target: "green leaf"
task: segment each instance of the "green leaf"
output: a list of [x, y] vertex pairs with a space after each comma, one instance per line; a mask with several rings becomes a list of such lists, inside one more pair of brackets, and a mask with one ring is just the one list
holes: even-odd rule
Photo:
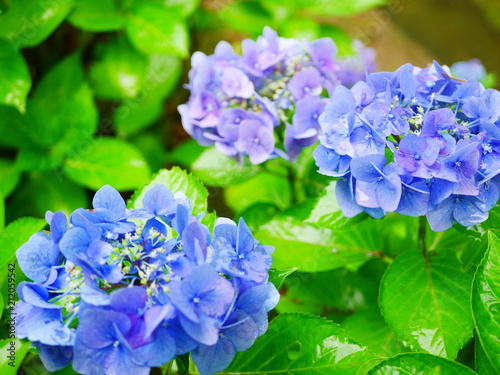
[[256, 231], [263, 225], [269, 222], [280, 210], [275, 204], [271, 203], [257, 203], [242, 211], [239, 216], [243, 218], [248, 226], [252, 231]]
[[124, 36], [118, 36], [108, 43], [97, 45], [96, 50], [97, 60], [92, 63], [89, 74], [91, 84], [96, 96], [105, 99], [119, 99], [123, 97], [129, 97], [133, 98], [137, 96], [141, 90], [143, 77], [145, 76], [147, 64], [147, 58], [130, 45]]
[[21, 175], [19, 171], [17, 170], [12, 162], [6, 159], [0, 159], [0, 193], [6, 198], [12, 193], [18, 184], [20, 180]]
[[18, 0], [12, 0], [11, 4], [7, 12], [0, 16], [0, 23], [2, 26], [0, 29], [0, 38], [6, 38], [16, 47], [32, 47], [37, 45], [46, 39], [66, 17], [74, 5], [74, 0], [48, 0], [40, 1]]
[[182, 73], [182, 67], [181, 60], [177, 57], [170, 55], [149, 55], [149, 61], [148, 68], [141, 86], [141, 90], [136, 98], [125, 98], [121, 106], [117, 108], [113, 115], [113, 121], [120, 136], [129, 136], [138, 132], [153, 124], [162, 114], [164, 106], [164, 99], [171, 94], [176, 87]]
[[477, 369], [479, 374], [500, 374], [500, 261], [500, 241], [496, 235], [490, 232], [488, 236], [489, 242], [488, 249], [483, 260], [477, 270], [474, 278], [472, 292], [472, 309], [476, 331], [477, 331], [476, 346], [479, 350], [476, 359]]
[[17, 220], [9, 224], [0, 235], [0, 244], [2, 244], [2, 250], [0, 253], [0, 269], [15, 257], [15, 253], [20, 246], [29, 240], [30, 236], [43, 229], [47, 224], [45, 220], [28, 217], [25, 217]]
[[149, 58], [148, 66], [146, 74], [146, 79], [143, 86], [143, 90], [144, 94], [156, 98], [165, 98], [174, 92], [181, 77], [183, 70], [182, 60], [177, 56], [173, 54], [151, 54]]
[[[32, 146], [23, 148], [18, 152], [15, 163], [15, 167], [20, 171], [45, 171], [49, 173], [56, 170], [60, 167], [65, 155], [60, 152], [67, 152], [60, 147], [56, 147], [52, 150], [47, 146], [32, 145]], [[65, 145], [60, 143], [58, 146], [62, 146], [65, 150]]]
[[353, 315], [349, 316], [341, 323], [341, 327], [352, 337], [360, 343], [369, 347], [376, 355], [383, 357], [389, 357], [401, 353], [404, 349], [401, 343], [397, 342], [395, 334], [389, 327], [383, 318], [378, 307], [372, 307], [368, 309], [358, 311]]
[[70, 14], [68, 20], [71, 24], [83, 30], [93, 32], [102, 32], [118, 30], [122, 28], [126, 25], [127, 19], [125, 16], [116, 5], [116, 1], [112, 0], [79, 0]]
[[162, 0], [162, 3], [166, 6], [175, 10], [178, 11], [181, 16], [185, 18], [192, 14], [198, 7], [201, 1], [202, 0]]
[[98, 117], [97, 109], [93, 100], [93, 95], [84, 77], [79, 52], [64, 59], [44, 76], [34, 91], [33, 97], [28, 100], [27, 115], [30, 122], [30, 129], [35, 142], [41, 146], [50, 147], [55, 155], [63, 155], [72, 150], [85, 148], [97, 127]]
[[463, 345], [472, 335], [473, 322], [469, 305], [471, 289], [471, 276], [463, 271], [455, 253], [446, 249], [428, 253], [425, 257], [421, 252], [409, 251], [396, 258], [387, 270], [381, 282], [380, 297], [380, 306], [384, 317], [396, 334], [398, 339], [415, 350], [422, 350], [432, 354], [454, 359]]
[[476, 374], [471, 369], [456, 362], [432, 355], [423, 353], [404, 353], [388, 359], [375, 366], [372, 370], [368, 372], [368, 375], [387, 375], [400, 374], [423, 375], [471, 375]]
[[313, 40], [318, 38], [320, 33], [320, 29], [318, 23], [308, 18], [301, 18], [295, 17], [287, 20], [283, 25], [280, 30], [280, 36], [287, 38], [293, 38], [301, 40], [304, 39], [309, 40]]
[[343, 315], [350, 314], [359, 309], [366, 308], [377, 303], [377, 284], [370, 281], [370, 279], [357, 273], [349, 271], [344, 268], [335, 269], [335, 270], [313, 273], [308, 273], [296, 272], [288, 277], [285, 282], [281, 299], [277, 307], [278, 312], [303, 312], [330, 317], [333, 313]]
[[113, 122], [117, 130], [118, 135], [124, 137], [128, 137], [137, 133], [147, 128], [155, 122], [162, 114], [164, 106], [164, 101], [163, 99], [148, 95], [138, 100], [132, 99], [126, 99], [116, 110], [113, 115]]
[[16, 107], [21, 113], [25, 113], [26, 98], [31, 87], [31, 79], [27, 65], [23, 57], [19, 52], [15, 50], [11, 43], [5, 40], [0, 39], [0, 103]]
[[198, 215], [207, 211], [207, 204], [208, 192], [201, 182], [196, 177], [177, 167], [173, 167], [172, 169], [160, 171], [145, 187], [136, 191], [129, 202], [129, 207], [134, 208], [138, 208], [142, 207], [142, 200], [147, 191], [157, 184], [162, 184], [164, 185], [175, 194], [180, 191], [184, 193], [191, 201], [193, 205], [193, 214]]
[[140, 150], [141, 150], [149, 165], [152, 171], [157, 171], [165, 165], [167, 156], [165, 152], [165, 147], [157, 133], [152, 131], [153, 132], [142, 132], [135, 136], [130, 138], [129, 141], [133, 144]]
[[73, 211], [78, 208], [84, 207], [88, 207], [89, 201], [85, 190], [81, 187], [69, 181], [61, 175], [54, 172], [52, 173], [31, 173], [24, 179], [22, 184], [16, 192], [9, 203], [9, 213], [15, 212], [19, 216], [28, 216], [43, 217], [47, 210], [54, 211], [61, 211], [69, 215]]
[[224, 187], [240, 183], [247, 180], [253, 176], [258, 172], [258, 167], [251, 165], [240, 166], [236, 161], [222, 153], [214, 147], [212, 147], [205, 150], [196, 160], [191, 166], [191, 171], [206, 184], [211, 186]]
[[345, 0], [335, 0], [326, 2], [322, 0], [294, 0], [298, 5], [313, 13], [320, 15], [347, 16], [363, 12], [372, 8], [384, 5], [388, 1], [384, 0], [359, 0], [355, 1]]
[[2, 135], [0, 138], [0, 145], [10, 148], [20, 148], [33, 143], [34, 135], [31, 133], [29, 125], [26, 120], [26, 117], [21, 114], [18, 110], [10, 106], [0, 105], [0, 132]]
[[382, 244], [378, 228], [380, 222], [366, 221], [347, 231], [335, 232], [325, 228], [320, 228], [293, 217], [278, 217], [263, 226], [255, 233], [255, 237], [263, 244], [275, 246], [276, 250], [273, 254], [274, 266], [279, 269], [293, 267], [297, 267], [299, 271], [308, 272], [320, 272], [346, 266], [357, 268], [372, 257], [375, 253], [379, 253], [382, 249]]
[[95, 190], [99, 189], [102, 185], [108, 184], [121, 191], [134, 189], [144, 184], [150, 177], [150, 172], [149, 167], [143, 156], [136, 147], [124, 141], [109, 137], [99, 137], [91, 140], [86, 153], [81, 153], [75, 152], [70, 154], [64, 165], [64, 171], [65, 175], [79, 185]]
[[244, 182], [236, 185], [228, 186], [225, 190], [225, 202], [234, 212], [239, 213], [251, 206], [259, 202], [269, 203], [273, 203], [281, 209], [289, 208], [291, 201], [291, 192], [288, 180], [282, 177], [266, 172], [261, 172]]
[[356, 224], [366, 219], [368, 215], [364, 213], [351, 218], [345, 217], [342, 212], [340, 206], [337, 201], [335, 193], [336, 181], [332, 181], [325, 189], [317, 201], [311, 214], [307, 221], [329, 229], [336, 230], [348, 229], [352, 227]]
[[251, 348], [244, 352], [237, 353], [235, 358], [229, 368], [219, 374], [271, 374], [291, 375], [296, 374], [319, 375], [334, 374], [343, 375], [352, 374], [367, 361], [373, 358], [372, 354], [364, 347], [360, 346], [353, 340], [337, 325], [323, 318], [297, 314], [281, 314], [270, 323], [267, 333], [260, 337]]
[[276, 287], [277, 289], [281, 288], [282, 285], [286, 278], [294, 272], [295, 272], [297, 268], [291, 268], [282, 270], [278, 270], [273, 268], [269, 270], [269, 281], [273, 283]]
[[7, 338], [9, 339], [0, 340], [0, 373], [3, 375], [17, 375], [17, 370], [21, 364], [23, 359], [26, 355], [31, 344], [30, 342], [26, 340], [13, 339]]
[[5, 201], [3, 196], [1, 192], [0, 193], [0, 235], [3, 231], [5, 226]]
[[[487, 250], [489, 241], [488, 236], [489, 231], [497, 236], [500, 236], [500, 206], [498, 204], [489, 211], [489, 216], [487, 220], [480, 224], [472, 227], [465, 228], [457, 224], [451, 228], [454, 229], [454, 233], [449, 233], [455, 242], [454, 247], [462, 251], [461, 256], [464, 269], [475, 268], [480, 264]], [[443, 232], [445, 233], [450, 232], [450, 230]]]
[[128, 37], [137, 49], [147, 54], [174, 54], [183, 57], [187, 56], [189, 48], [189, 37], [187, 25], [183, 18], [181, 18], [177, 12], [162, 6], [157, 6], [143, 2], [136, 2], [131, 9], [130, 21], [127, 25], [126, 30]]
[[199, 145], [197, 141], [193, 139], [188, 139], [176, 147], [168, 156], [170, 161], [174, 164], [179, 165], [183, 167], [190, 167], [193, 162], [202, 154], [206, 147]]
[[244, 1], [230, 2], [220, 11], [219, 15], [223, 21], [229, 25], [234, 30], [245, 32], [255, 35], [260, 35], [266, 25], [275, 28], [275, 23], [271, 13], [258, 2], [256, 1], [242, 0]]

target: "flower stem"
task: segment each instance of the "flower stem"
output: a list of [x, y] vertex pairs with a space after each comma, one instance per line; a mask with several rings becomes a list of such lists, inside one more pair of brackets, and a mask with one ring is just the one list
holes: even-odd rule
[[427, 258], [427, 248], [425, 239], [426, 235], [426, 229], [427, 225], [425, 216], [420, 216], [419, 219], [419, 230], [418, 239], [419, 247], [420, 247], [425, 258]]
[[287, 167], [288, 171], [288, 175], [287, 176], [290, 188], [291, 200], [291, 204], [292, 206], [298, 203], [298, 199], [297, 194], [295, 180], [295, 174], [293, 169], [293, 165], [289, 164]]

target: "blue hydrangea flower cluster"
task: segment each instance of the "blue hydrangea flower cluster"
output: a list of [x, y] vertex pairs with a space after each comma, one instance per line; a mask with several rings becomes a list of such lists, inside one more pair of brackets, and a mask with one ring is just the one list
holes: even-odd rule
[[313, 152], [320, 173], [341, 178], [337, 181], [336, 192], [337, 199], [345, 215], [350, 218], [364, 211], [377, 219], [393, 211], [410, 216], [426, 216], [432, 229], [436, 231], [447, 230], [455, 221], [464, 226], [475, 225], [487, 219], [489, 211], [499, 199], [498, 176], [500, 169], [500, 92], [485, 88], [474, 79], [465, 81], [451, 77], [449, 69], [435, 62], [422, 70], [407, 63], [394, 72], [381, 72], [368, 75], [365, 82], [358, 82], [350, 89], [343, 86], [337, 87], [319, 120], [321, 127], [320, 145]]
[[240, 161], [247, 155], [252, 164], [259, 164], [271, 158], [279, 156], [294, 161], [304, 147], [310, 146], [316, 142], [319, 128], [318, 118], [325, 108], [327, 100], [324, 96], [332, 92], [335, 87], [342, 83], [349, 86], [374, 70], [374, 50], [359, 48], [361, 53], [342, 59], [336, 59], [337, 49], [332, 39], [324, 38], [308, 43], [280, 37], [271, 29], [267, 27], [257, 40], [242, 40], [242, 56], [235, 53], [231, 45], [223, 41], [218, 44], [213, 55], [208, 56], [198, 51], [192, 57], [192, 68], [189, 74], [190, 81], [187, 87], [191, 93], [189, 102], [178, 107], [185, 130], [203, 146], [215, 145], [219, 151]]
[[34, 343], [48, 371], [57, 371], [72, 362], [75, 371], [82, 374], [148, 374], [151, 367], [162, 366], [177, 356], [190, 352], [202, 375], [210, 375], [226, 369], [237, 351], [245, 351], [266, 331], [268, 322], [267, 314], [277, 303], [280, 295], [268, 278], [273, 248], [257, 243], [243, 220], [236, 224], [228, 219], [217, 219], [213, 233], [193, 215], [190, 201], [181, 192], [174, 195], [164, 185], [156, 185], [145, 194], [142, 209], [128, 210], [119, 193], [110, 186], [103, 187], [94, 195], [93, 210], [78, 209], [71, 214], [69, 222], [63, 212], [46, 213], [51, 232], [38, 232], [16, 252], [22, 271], [34, 282], [21, 282], [18, 287], [19, 301], [16, 306], [17, 320], [16, 334], [20, 338], [27, 338]]

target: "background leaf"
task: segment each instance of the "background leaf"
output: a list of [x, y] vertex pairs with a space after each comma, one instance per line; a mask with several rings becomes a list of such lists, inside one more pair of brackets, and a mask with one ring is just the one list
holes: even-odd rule
[[5, 226], [5, 201], [3, 196], [1, 192], [0, 193], [0, 235], [3, 231]]
[[235, 161], [228, 156], [224, 155], [214, 147], [212, 147], [205, 150], [194, 162], [191, 166], [191, 171], [207, 185], [222, 187], [226, 187], [231, 185], [240, 183], [247, 180], [253, 176], [258, 172], [258, 167], [251, 165], [247, 165], [241, 166]]
[[277, 308], [278, 312], [305, 312], [317, 315], [325, 316], [332, 319], [336, 315], [341, 315], [345, 316], [352, 313], [356, 310], [366, 308], [371, 305], [376, 305], [378, 292], [376, 284], [370, 282], [370, 279], [359, 274], [347, 270], [343, 268], [339, 268], [331, 271], [312, 273], [295, 272], [286, 279], [281, 298]]
[[20, 172], [16, 168], [14, 164], [7, 159], [0, 159], [0, 193], [6, 198], [12, 193], [18, 184], [20, 180]]
[[181, 191], [190, 199], [193, 205], [193, 214], [198, 215], [207, 211], [207, 204], [208, 192], [201, 182], [196, 177], [177, 167], [173, 167], [171, 170], [163, 170], [156, 174], [146, 186], [136, 191], [130, 201], [129, 206], [133, 208], [138, 208], [142, 207], [142, 200], [146, 192], [157, 184], [163, 184], [174, 193]]
[[291, 203], [291, 192], [288, 180], [280, 176], [266, 172], [262, 172], [242, 183], [235, 185], [228, 186], [224, 192], [225, 203], [235, 212], [239, 213], [256, 203], [261, 202], [273, 203], [281, 209], [289, 207]]
[[368, 375], [384, 375], [401, 374], [424, 375], [471, 375], [476, 374], [472, 370], [456, 362], [432, 355], [423, 353], [405, 353], [385, 360], [368, 372]]
[[389, 357], [400, 353], [405, 350], [402, 344], [396, 340], [396, 335], [387, 324], [382, 316], [378, 307], [370, 307], [372, 308], [357, 311], [352, 315], [343, 320], [341, 327], [352, 337], [360, 343], [369, 347], [376, 354], [382, 357]]
[[96, 129], [98, 117], [97, 109], [94, 103], [92, 93], [84, 77], [79, 52], [64, 59], [49, 71], [34, 90], [33, 95], [28, 101], [27, 114], [31, 133], [35, 143], [41, 146], [50, 147], [55, 153], [62, 155], [88, 141]]
[[344, 0], [335, 0], [326, 2], [322, 0], [294, 0], [299, 7], [303, 7], [309, 11], [316, 14], [323, 15], [343, 16], [347, 16], [361, 12], [377, 6], [385, 5], [386, 0], [358, 0], [354, 1]]
[[150, 172], [149, 167], [143, 156], [136, 147], [124, 141], [108, 137], [99, 137], [91, 140], [88, 145], [88, 148], [79, 153], [75, 152], [69, 155], [64, 166], [64, 174], [70, 179], [81, 186], [96, 190], [106, 184], [113, 186], [116, 190], [130, 190], [138, 187], [144, 184], [150, 178]]
[[[31, 344], [29, 341], [25, 340], [22, 341], [17, 339], [6, 339], [0, 341], [0, 372], [4, 375], [16, 375], [19, 367], [23, 359], [26, 355]], [[15, 354], [12, 356], [16, 359], [8, 358], [10, 355], [10, 350], [9, 350], [13, 346]], [[9, 363], [13, 363], [15, 365], [10, 367]], [[14, 345], [11, 345], [12, 342]]]
[[74, 5], [74, 0], [54, 0], [34, 1], [12, 0], [10, 6], [6, 12], [0, 16], [0, 23], [2, 26], [0, 29], [0, 37], [7, 38], [15, 47], [32, 47], [37, 45], [46, 39], [66, 17]]
[[136, 97], [139, 93], [142, 87], [142, 81], [146, 72], [147, 62], [147, 58], [131, 46], [128, 42], [125, 37], [119, 36], [108, 43], [99, 44], [96, 48], [97, 59], [92, 65], [89, 74], [92, 87], [96, 96], [105, 99], [120, 99], [123, 97]]
[[275, 246], [276, 250], [273, 254], [274, 266], [279, 268], [297, 267], [299, 271], [308, 272], [320, 272], [342, 267], [349, 266], [355, 269], [375, 255], [371, 254], [382, 251], [382, 243], [377, 228], [378, 223], [374, 221], [369, 221], [360, 224], [349, 231], [335, 232], [325, 228], [319, 228], [293, 217], [279, 217], [262, 226], [254, 236], [262, 243]]
[[231, 365], [222, 374], [243, 374], [247, 373], [256, 374], [306, 374], [310, 375], [345, 374], [352, 374], [367, 361], [373, 358], [372, 354], [366, 349], [347, 336], [345, 332], [337, 325], [325, 319], [301, 314], [281, 314], [270, 323], [267, 333], [257, 339], [256, 343], [248, 350], [237, 354]]
[[176, 12], [163, 6], [145, 2], [135, 2], [131, 10], [131, 18], [126, 28], [127, 34], [131, 41], [137, 49], [147, 54], [173, 54], [185, 57], [188, 53], [189, 43], [188, 30], [187, 25], [182, 17]]
[[79, 0], [70, 14], [68, 18], [68, 21], [75, 26], [85, 31], [98, 32], [112, 31], [121, 29], [126, 25], [127, 19], [123, 13], [121, 13], [114, 0]]
[[9, 202], [9, 221], [22, 216], [31, 215], [38, 217], [43, 217], [47, 210], [56, 211], [61, 211], [69, 215], [73, 211], [78, 208], [87, 207], [88, 203], [88, 198], [85, 189], [73, 183], [63, 176], [60, 170], [58, 175], [56, 172], [48, 173], [33, 172], [24, 177], [22, 183], [15, 194]]
[[2, 103], [16, 107], [21, 113], [25, 113], [26, 98], [31, 87], [31, 79], [28, 68], [23, 57], [19, 52], [15, 50], [11, 43], [5, 40], [0, 39], [0, 103]]
[[447, 249], [428, 253], [428, 257], [424, 257], [422, 253], [414, 251], [405, 252], [394, 260], [387, 270], [382, 280], [380, 291], [380, 305], [384, 318], [397, 335], [398, 339], [414, 349], [453, 359], [457, 356], [458, 351], [472, 335], [472, 318], [469, 306], [471, 285], [471, 276], [463, 271], [455, 254]]
[[476, 272], [473, 283], [472, 294], [472, 309], [477, 336], [476, 341], [477, 355], [476, 359], [477, 369], [479, 374], [491, 374], [500, 373], [500, 266], [500, 239], [490, 232], [489, 237], [489, 247], [483, 260]]
[[113, 114], [113, 121], [120, 136], [130, 136], [146, 128], [154, 123], [161, 115], [163, 111], [165, 103], [164, 99], [172, 93], [176, 86], [182, 74], [182, 66], [181, 61], [178, 57], [171, 55], [150, 55], [147, 70], [139, 92], [137, 97], [133, 98], [125, 98], [122, 103]]
[[33, 134], [31, 134], [29, 126], [26, 121], [25, 117], [18, 110], [13, 107], [4, 105], [0, 105], [0, 131], [2, 135], [0, 138], [0, 145], [10, 148], [19, 148], [36, 141]]
[[278, 289], [281, 287], [286, 278], [294, 272], [295, 272], [296, 268], [291, 268], [283, 270], [277, 270], [273, 268], [269, 270], [269, 282], [272, 282], [276, 287]]
[[264, 8], [260, 2], [244, 0], [244, 1], [231, 2], [222, 9], [220, 16], [232, 29], [256, 35], [261, 34], [264, 27], [269, 26], [275, 29], [275, 23], [271, 13], [265, 8]]

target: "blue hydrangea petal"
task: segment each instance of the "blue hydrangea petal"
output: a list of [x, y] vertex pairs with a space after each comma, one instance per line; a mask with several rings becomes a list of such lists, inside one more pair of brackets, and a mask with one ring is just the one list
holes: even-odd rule
[[197, 222], [191, 222], [185, 229], [182, 234], [183, 249], [187, 256], [197, 264], [200, 264], [205, 262], [207, 254], [207, 245], [210, 240], [207, 235], [202, 226]]
[[131, 287], [125, 288], [114, 291], [110, 296], [110, 302], [114, 310], [121, 312], [125, 314], [136, 314], [140, 310], [144, 308], [148, 299], [148, 295], [144, 287], [138, 286], [133, 286]]
[[57, 212], [53, 214], [53, 215], [50, 221], [50, 231], [52, 239], [57, 245], [66, 231], [68, 227], [68, 223], [66, 215], [62, 212]]
[[463, 226], [467, 227], [476, 225], [481, 223], [488, 219], [489, 214], [486, 208], [486, 204], [480, 199], [476, 197], [468, 197], [462, 196], [459, 198], [455, 198], [457, 201], [454, 207], [453, 214], [456, 221]]
[[134, 349], [133, 354], [132, 361], [138, 365], [150, 367], [159, 367], [170, 361], [175, 357], [176, 345], [174, 338], [165, 330], [164, 330], [157, 333], [151, 342], [145, 345], [140, 346]]
[[53, 242], [47, 234], [41, 232], [33, 235], [28, 242], [24, 243], [17, 251], [17, 258], [22, 271], [31, 279], [38, 283], [43, 284], [50, 278], [52, 271], [52, 266], [59, 265], [60, 252], [55, 246]]
[[[118, 338], [115, 331], [126, 332], [131, 328], [131, 322], [127, 315], [115, 311], [92, 308], [87, 308], [79, 314], [79, 324], [77, 330], [75, 345], [80, 344], [88, 348], [100, 350], [113, 345]], [[79, 352], [75, 349], [75, 361], [76, 356]]]
[[82, 300], [89, 304], [97, 306], [102, 306], [109, 305], [111, 300], [109, 295], [103, 291], [99, 289], [93, 288], [86, 285], [81, 288], [81, 296]]
[[147, 191], [142, 201], [143, 206], [147, 211], [156, 216], [166, 216], [175, 212], [176, 207], [175, 204], [175, 200], [172, 192], [163, 185], [157, 184]]
[[210, 346], [204, 345], [200, 345], [197, 349], [192, 352], [192, 358], [198, 369], [202, 375], [213, 375], [222, 371], [227, 368], [234, 358], [235, 354], [235, 348], [231, 341], [227, 339], [222, 338], [214, 345]]
[[50, 297], [47, 288], [41, 285], [24, 281], [19, 283], [17, 288], [17, 292], [21, 300], [30, 304], [34, 306], [46, 309], [61, 309], [62, 306], [50, 303], [48, 301]]
[[17, 301], [14, 312], [15, 311], [17, 315], [16, 328], [16, 337], [23, 339], [28, 337], [33, 326], [43, 325], [45, 321], [58, 320], [62, 320], [62, 314], [60, 309], [47, 309], [38, 307], [22, 301]]
[[126, 208], [124, 199], [121, 196], [118, 191], [109, 185], [105, 185], [97, 191], [93, 199], [93, 205], [94, 209], [105, 209], [110, 211], [118, 217], [124, 216]]
[[422, 180], [418, 180], [416, 181], [412, 181], [410, 184], [402, 186], [402, 192], [400, 201], [396, 211], [401, 214], [414, 217], [426, 215], [429, 207], [429, 201], [430, 197], [429, 188], [426, 183]]
[[30, 329], [28, 337], [29, 340], [35, 342], [39, 342], [43, 344], [57, 346], [69, 346], [73, 345], [75, 336], [73, 330], [65, 326], [61, 319], [51, 319], [49, 320], [44, 320], [43, 323], [35, 325]]
[[351, 177], [347, 178], [341, 178], [337, 181], [335, 190], [336, 198], [342, 210], [342, 213], [347, 217], [351, 217], [355, 216], [360, 213], [363, 212], [363, 208], [356, 202], [354, 190], [350, 181]]
[[[376, 192], [376, 197], [380, 208], [387, 212], [392, 212], [396, 210], [399, 204], [402, 189], [400, 177], [395, 173], [386, 173], [385, 178], [379, 182]], [[387, 168], [385, 168], [384, 171], [385, 173]]]
[[352, 175], [356, 180], [368, 182], [374, 182], [378, 180], [381, 175], [381, 171], [384, 167], [387, 161], [385, 156], [376, 154], [377, 155], [370, 155], [353, 158], [351, 162], [351, 171]]
[[37, 349], [38, 354], [44, 366], [48, 371], [53, 372], [57, 371], [62, 369], [71, 363], [73, 356], [73, 346], [57, 346], [47, 345], [40, 343], [35, 342], [33, 344]]
[[428, 220], [430, 226], [432, 230], [438, 232], [443, 231], [448, 229], [452, 226], [455, 221], [453, 217], [454, 205], [454, 197], [450, 196], [439, 204], [436, 208], [428, 212], [426, 216]]
[[198, 322], [193, 321], [187, 318], [180, 314], [179, 320], [183, 328], [188, 335], [194, 340], [202, 344], [209, 345], [214, 345], [217, 343], [219, 336], [219, 326], [220, 324], [218, 320], [202, 314]]

